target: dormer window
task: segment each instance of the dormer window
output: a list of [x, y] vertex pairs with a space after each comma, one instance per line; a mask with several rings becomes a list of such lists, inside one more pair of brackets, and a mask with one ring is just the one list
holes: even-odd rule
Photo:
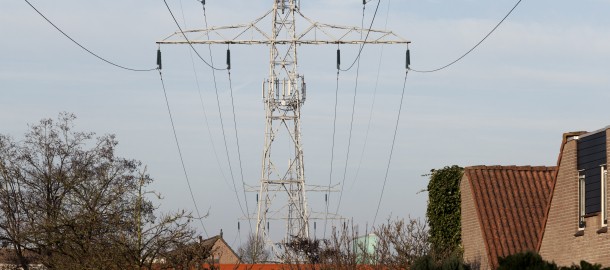
[[601, 167], [600, 165], [601, 183], [601, 227], [607, 227], [608, 223], [607, 214], [607, 180], [608, 174], [607, 169], [607, 165], [602, 165]]
[[606, 133], [604, 129], [603, 131], [583, 135], [578, 139], [577, 146], [577, 165], [579, 173], [579, 228], [584, 227], [584, 217], [601, 214], [601, 218], [603, 224], [607, 224], [606, 217], [606, 174], [606, 158], [607, 154], [606, 139]]
[[578, 183], [578, 189], [579, 195], [578, 199], [579, 205], [578, 209], [579, 211], [579, 219], [578, 226], [579, 230], [584, 230], [586, 224], [585, 223], [585, 214], [586, 216], [585, 207], [585, 203], [586, 185], [585, 176], [582, 172], [579, 172]]

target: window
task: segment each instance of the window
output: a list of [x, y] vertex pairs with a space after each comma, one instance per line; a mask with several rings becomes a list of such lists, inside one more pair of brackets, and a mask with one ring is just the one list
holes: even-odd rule
[[603, 170], [600, 170], [600, 165], [607, 164], [606, 130], [587, 134], [580, 137], [577, 142], [577, 163], [579, 174], [579, 181], [581, 176], [584, 180], [584, 184], [579, 182], [579, 196], [584, 197], [578, 202], [585, 205], [578, 205], [584, 211], [584, 215], [596, 215], [601, 214], [604, 203], [602, 192], [605, 192], [605, 188], [602, 188]]
[[579, 197], [578, 195], [579, 201], [579, 221], [578, 226], [580, 230], [582, 230], [586, 227], [585, 220], [585, 214], [586, 216], [585, 207], [585, 191], [586, 185], [585, 176], [581, 170], [579, 173], [578, 181]]
[[607, 177], [608, 175], [607, 170], [607, 166], [605, 165], [601, 165], [600, 167], [601, 173], [600, 171], [601, 177], [601, 226], [603, 227], [607, 227]]

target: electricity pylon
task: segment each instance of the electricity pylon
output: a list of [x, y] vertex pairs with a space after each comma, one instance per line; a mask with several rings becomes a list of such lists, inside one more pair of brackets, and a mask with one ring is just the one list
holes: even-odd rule
[[[389, 31], [332, 25], [316, 22], [301, 13], [299, 0], [273, 0], [273, 7], [262, 16], [249, 23], [236, 25], [179, 31], [156, 43], [159, 44], [225, 44], [270, 45], [269, 77], [263, 81], [262, 91], [265, 107], [266, 123], [260, 182], [258, 190], [256, 224], [256, 237], [261, 237], [275, 250], [270, 237], [268, 219], [286, 219], [285, 241], [292, 237], [300, 237], [309, 238], [309, 221], [312, 217], [307, 205], [306, 191], [329, 191], [330, 187], [315, 186], [311, 188], [305, 184], [305, 175], [304, 158], [301, 137], [301, 109], [306, 99], [306, 90], [305, 77], [298, 73], [298, 64], [297, 45], [350, 44], [408, 44], [408, 41]], [[289, 149], [288, 157], [279, 153], [272, 154], [274, 143], [283, 132], [288, 133]], [[278, 200], [278, 196], [286, 199], [280, 207], [273, 208], [273, 200]], [[271, 19], [271, 32], [264, 31], [263, 23]], [[306, 27], [299, 31], [296, 24], [302, 21]]]

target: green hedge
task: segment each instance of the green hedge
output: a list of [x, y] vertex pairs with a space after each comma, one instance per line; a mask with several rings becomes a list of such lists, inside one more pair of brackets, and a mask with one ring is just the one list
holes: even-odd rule
[[544, 260], [539, 254], [532, 252], [524, 252], [507, 256], [503, 258], [499, 258], [499, 265], [498, 270], [510, 270], [514, 269], [533, 270], [610, 270], [608, 267], [604, 268], [598, 264], [592, 264], [585, 261], [580, 261], [580, 265], [574, 265], [567, 267], [559, 267], [553, 262], [549, 262]]

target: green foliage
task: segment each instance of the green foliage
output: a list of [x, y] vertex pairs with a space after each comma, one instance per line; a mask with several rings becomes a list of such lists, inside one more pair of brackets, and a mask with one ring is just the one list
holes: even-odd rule
[[573, 265], [569, 267], [563, 267], [559, 269], [562, 270], [610, 270], [610, 268], [609, 267], [603, 268], [602, 267], [600, 264], [592, 264], [585, 261], [581, 261], [580, 264], [581, 265]]
[[430, 241], [434, 253], [439, 254], [448, 254], [457, 250], [461, 243], [461, 215], [460, 206], [461, 202], [460, 195], [460, 183], [463, 173], [463, 168], [455, 165], [436, 170], [431, 170], [430, 181], [428, 185], [428, 203], [426, 215], [430, 226]]
[[464, 263], [462, 259], [460, 254], [456, 253], [439, 261], [435, 259], [432, 255], [428, 255], [421, 257], [412, 264], [411, 270], [470, 270], [471, 268], [469, 265]]
[[532, 252], [525, 252], [511, 255], [503, 258], [499, 258], [499, 265], [498, 270], [522, 269], [525, 270], [557, 270], [558, 268], [556, 264], [547, 262], [543, 260], [541, 256], [536, 253]]
[[499, 258], [499, 265], [498, 270], [522, 269], [525, 270], [610, 270], [610, 268], [602, 268], [602, 266], [598, 264], [592, 264], [585, 261], [580, 261], [580, 265], [574, 265], [567, 267], [558, 267], [555, 263], [546, 261], [538, 254], [530, 251], [531, 252], [524, 252], [511, 255], [503, 258]]

